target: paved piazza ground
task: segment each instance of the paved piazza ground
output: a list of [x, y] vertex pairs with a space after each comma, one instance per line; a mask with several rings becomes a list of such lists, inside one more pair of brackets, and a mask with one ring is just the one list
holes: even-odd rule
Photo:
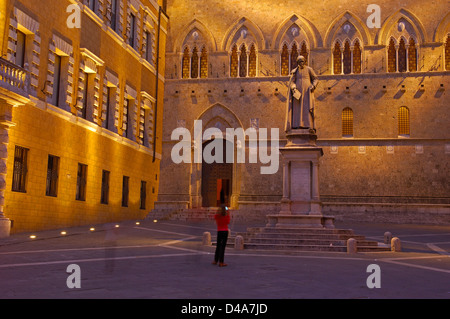
[[[350, 228], [370, 239], [382, 241], [384, 232], [389, 231], [402, 241], [403, 252], [359, 253], [355, 254], [322, 252], [295, 252], [248, 250], [238, 251], [231, 247], [227, 248], [225, 260], [229, 267], [220, 268], [211, 264], [215, 247], [202, 246], [202, 233], [209, 230], [215, 236], [214, 222], [147, 221], [133, 221], [104, 225], [94, 225], [95, 230], [91, 231], [89, 226], [65, 229], [66, 235], [61, 235], [61, 230], [48, 231], [31, 234], [17, 234], [0, 241], [0, 295], [2, 299], [117, 299], [154, 299], [201, 300], [317, 299], [390, 299], [403, 298], [450, 299], [450, 227], [385, 224], [337, 224], [337, 228]], [[366, 281], [375, 282], [374, 272], [368, 270], [368, 265], [379, 265], [379, 287], [369, 288]], [[232, 232], [241, 231], [252, 225], [232, 224]], [[79, 269], [68, 272], [69, 265], [76, 265]], [[75, 285], [78, 281], [79, 287], [69, 288], [70, 284]], [[37, 236], [31, 240], [30, 235]]]

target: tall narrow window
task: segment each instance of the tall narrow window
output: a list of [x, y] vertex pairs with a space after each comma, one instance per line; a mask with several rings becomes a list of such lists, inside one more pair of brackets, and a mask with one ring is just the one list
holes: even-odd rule
[[282, 76], [286, 76], [289, 75], [289, 55], [288, 48], [286, 44], [284, 44], [282, 49], [281, 56], [281, 74]]
[[85, 72], [84, 75], [85, 81], [85, 85], [83, 95], [83, 107], [81, 111], [82, 113], [81, 115], [83, 119], [88, 119], [88, 113], [90, 109], [90, 92], [91, 78], [92, 78], [91, 74]]
[[347, 107], [342, 111], [342, 136], [345, 137], [352, 137], [353, 135], [353, 112], [351, 108]]
[[26, 193], [26, 180], [28, 168], [27, 167], [28, 154], [29, 150], [20, 146], [16, 146], [14, 156], [13, 176], [12, 187], [12, 191]]
[[140, 196], [140, 209], [146, 209], [146, 205], [147, 189], [147, 182], [143, 181], [141, 181]]
[[445, 47], [445, 70], [450, 70], [450, 35], [448, 35]]
[[256, 77], [256, 73], [257, 61], [256, 49], [254, 45], [252, 45], [250, 49], [249, 60], [249, 65], [248, 76], [251, 77]]
[[129, 45], [134, 48], [136, 43], [136, 16], [132, 13], [130, 13], [130, 30], [129, 41]]
[[240, 49], [241, 53], [240, 55], [239, 68], [239, 77], [246, 77], [247, 75], [248, 62], [247, 57], [247, 53], [246, 46], [244, 45], [242, 45]]
[[106, 170], [103, 170], [102, 173], [102, 177], [101, 196], [101, 204], [108, 204], [109, 202], [109, 192], [110, 176], [110, 172]]
[[361, 72], [361, 62], [362, 64], [361, 48], [359, 42], [360, 41], [355, 41], [354, 45], [353, 54], [353, 73], [358, 74], [362, 73]]
[[111, 28], [115, 31], [117, 31], [117, 26], [118, 8], [118, 1], [120, 0], [111, 0]]
[[334, 74], [341, 74], [342, 72], [342, 67], [341, 52], [341, 48], [339, 42], [336, 42], [333, 52], [333, 68]]
[[388, 52], [388, 72], [396, 72], [397, 70], [397, 61], [395, 44], [394, 39], [391, 38], [389, 43]]
[[305, 42], [303, 42], [301, 48], [300, 55], [302, 55], [305, 59], [305, 65], [308, 65], [308, 54], [309, 56], [308, 52], [307, 47]]
[[208, 59], [206, 47], [203, 47], [201, 52], [200, 63], [200, 77], [203, 78], [207, 78], [208, 76]]
[[107, 88], [106, 103], [106, 118], [104, 123], [104, 127], [109, 130], [113, 127], [113, 121], [111, 118], [111, 113], [113, 109], [114, 111], [115, 99], [115, 88], [113, 87], [108, 86]]
[[232, 49], [231, 55], [230, 58], [230, 77], [237, 77], [238, 75], [238, 69], [239, 67], [238, 62], [239, 64], [238, 59], [237, 47], [235, 44]]
[[26, 34], [22, 32], [19, 30], [17, 30], [17, 35], [16, 54], [16, 59], [15, 64], [23, 68], [25, 64], [26, 41]]
[[87, 175], [87, 165], [79, 163], [78, 165], [77, 178], [76, 199], [77, 200], [81, 201], [85, 201], [86, 199], [86, 195]]
[[58, 178], [59, 170], [59, 161], [60, 161], [59, 157], [48, 155], [47, 175], [46, 192], [46, 196], [50, 196], [55, 197], [57, 196]]
[[191, 78], [198, 78], [199, 72], [199, 59], [197, 47], [194, 47], [192, 54], [191, 61]]
[[127, 176], [123, 176], [122, 194], [122, 207], [128, 207], [129, 195], [129, 177]]
[[187, 46], [184, 51], [183, 57], [182, 60], [182, 78], [184, 79], [189, 78], [190, 72], [190, 60], [189, 49]]
[[90, 9], [94, 12], [95, 12], [97, 8], [96, 8], [97, 6], [96, 1], [98, 0], [88, 0], [88, 5]]
[[350, 74], [351, 72], [351, 66], [352, 62], [351, 57], [351, 51], [349, 41], [346, 41], [344, 45], [343, 58], [344, 70], [344, 74]]
[[145, 31], [145, 41], [146, 46], [145, 55], [145, 60], [151, 63], [152, 63], [152, 41], [151, 34], [149, 31]]
[[292, 45], [290, 56], [290, 70], [293, 70], [296, 66], [297, 68], [297, 59], [299, 54], [298, 51], [297, 44], [294, 42]]
[[417, 71], [417, 51], [416, 44], [413, 38], [411, 38], [409, 42], [408, 53], [408, 68], [409, 72], [413, 72]]
[[62, 60], [61, 56], [60, 56], [56, 54], [55, 57], [54, 67], [53, 86], [53, 92], [52, 99], [51, 103], [55, 106], [60, 106], [59, 99], [60, 95], [61, 79], [61, 74]]
[[410, 121], [409, 108], [403, 106], [399, 108], [398, 113], [398, 135], [401, 136], [409, 136], [410, 134]]
[[405, 72], [407, 69], [407, 53], [405, 41], [402, 37], [399, 43], [398, 54], [398, 71], [401, 72]]
[[123, 125], [124, 129], [123, 134], [124, 137], [130, 138], [131, 126], [131, 112], [133, 100], [129, 98], [126, 98], [125, 101], [124, 110], [123, 121]]

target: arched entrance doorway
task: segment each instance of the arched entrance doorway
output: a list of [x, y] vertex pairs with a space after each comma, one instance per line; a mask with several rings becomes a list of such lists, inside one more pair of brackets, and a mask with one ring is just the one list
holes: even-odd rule
[[[222, 150], [222, 163], [212, 162], [214, 163], [207, 163], [203, 158], [202, 167], [202, 181], [201, 185], [202, 203], [202, 207], [219, 207], [223, 204], [230, 206], [230, 202], [232, 191], [233, 163], [226, 163], [226, 144], [230, 143], [225, 140], [222, 140], [223, 149]], [[203, 142], [203, 151], [207, 145], [214, 140]], [[215, 156], [216, 149], [213, 150], [211, 155]]]

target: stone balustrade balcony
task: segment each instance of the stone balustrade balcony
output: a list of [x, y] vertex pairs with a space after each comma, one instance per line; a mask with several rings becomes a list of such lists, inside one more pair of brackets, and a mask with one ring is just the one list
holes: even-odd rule
[[8, 61], [0, 57], [0, 88], [8, 90], [25, 97], [28, 97], [30, 78], [30, 74], [27, 69], [29, 64], [25, 64], [25, 69]]

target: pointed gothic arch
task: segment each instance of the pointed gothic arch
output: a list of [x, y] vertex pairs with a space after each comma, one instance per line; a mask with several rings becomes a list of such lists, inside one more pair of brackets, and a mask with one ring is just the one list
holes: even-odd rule
[[196, 31], [200, 34], [204, 41], [204, 45], [206, 45], [207, 52], [213, 52], [217, 51], [217, 44], [215, 38], [211, 32], [203, 23], [196, 19], [195, 19], [184, 27], [179, 35], [175, 40], [172, 48], [171, 49], [172, 52], [182, 52], [183, 46], [188, 42], [187, 39], [192, 33]]
[[375, 44], [384, 45], [388, 45], [389, 43], [390, 37], [395, 26], [398, 25], [399, 20], [404, 19], [414, 32], [410, 32], [410, 34], [413, 33], [416, 38], [416, 42], [417, 44], [428, 42], [427, 34], [424, 27], [420, 20], [410, 11], [402, 8], [396, 12], [386, 19], [379, 31], [377, 35], [375, 40]]
[[274, 34], [272, 44], [271, 42], [270, 48], [274, 50], [281, 50], [282, 48], [284, 38], [289, 29], [291, 29], [294, 24], [302, 31], [306, 34], [306, 39], [308, 43], [308, 48], [313, 48], [322, 47], [323, 45], [321, 36], [316, 27], [308, 20], [300, 15], [292, 14], [287, 18], [282, 21], [277, 29]]
[[220, 47], [222, 51], [230, 52], [233, 45], [235, 43], [237, 43], [239, 48], [242, 43], [248, 41], [242, 40], [237, 40], [241, 35], [237, 33], [244, 30], [247, 34], [243, 37], [249, 39], [250, 41], [255, 42], [257, 50], [261, 50], [266, 49], [265, 45], [264, 36], [260, 28], [250, 20], [245, 17], [243, 17], [235, 22], [226, 32]]
[[[222, 131], [223, 139], [227, 138], [226, 128], [231, 128], [235, 129], [240, 128], [244, 128], [241, 122], [234, 112], [227, 107], [219, 103], [215, 103], [200, 114], [196, 119], [202, 121], [202, 133], [206, 129], [213, 127], [217, 128]], [[203, 160], [202, 163], [191, 163], [191, 172], [190, 199], [191, 207], [201, 207], [206, 204], [202, 197], [210, 192], [204, 187], [208, 187], [207, 182], [211, 182], [211, 179], [207, 180], [203, 177], [204, 165]], [[233, 208], [237, 208], [240, 194], [241, 174], [244, 164], [236, 162], [232, 163], [231, 171], [231, 175], [229, 178], [229, 191], [230, 199], [228, 203]], [[202, 145], [196, 145], [193, 147], [201, 147], [203, 148], [208, 141], [203, 141], [202, 137]], [[236, 155], [238, 145], [234, 145], [234, 151]], [[190, 130], [194, 133], [194, 125]], [[218, 179], [222, 179], [220, 175]], [[211, 183], [214, 184], [214, 179]]]
[[352, 42], [356, 37], [360, 39], [360, 46], [371, 45], [373, 42], [369, 31], [366, 25], [355, 15], [349, 11], [345, 11], [345, 12], [339, 15], [333, 20], [328, 29], [325, 36], [324, 46], [330, 48], [335, 44], [336, 37], [337, 33], [341, 30], [346, 23], [350, 24], [356, 30], [356, 34], [351, 38]]

